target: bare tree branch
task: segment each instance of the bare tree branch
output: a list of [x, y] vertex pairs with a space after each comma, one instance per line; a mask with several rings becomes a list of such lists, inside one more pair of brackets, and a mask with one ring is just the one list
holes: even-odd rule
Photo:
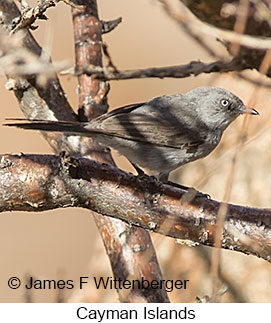
[[[188, 239], [203, 245], [214, 246], [217, 215], [220, 205], [218, 201], [197, 197], [191, 203], [182, 191], [167, 185], [161, 186], [150, 177], [141, 178], [125, 172], [109, 165], [103, 164], [84, 158], [68, 161], [52, 155], [24, 155], [20, 156], [8, 155], [2, 155], [0, 159], [0, 212], [17, 210], [38, 212], [61, 207], [80, 207], [87, 208], [101, 214], [120, 219], [126, 222], [163, 235], [181, 239]], [[238, 251], [247, 254], [252, 254], [271, 262], [271, 209], [259, 209], [229, 204], [222, 237], [222, 248]]]
[[20, 17], [12, 29], [12, 33], [14, 33], [20, 29], [28, 28], [32, 29], [36, 29], [38, 27], [33, 27], [33, 25], [36, 21], [38, 19], [47, 20], [47, 18], [45, 15], [45, 13], [48, 8], [56, 6], [56, 0], [44, 0], [39, 2], [36, 6], [32, 8], [27, 5], [24, 5], [24, 3], [22, 3], [22, 9], [23, 9]]
[[[189, 18], [183, 16], [183, 12], [180, 16], [174, 13], [167, 0], [158, 0], [164, 4], [165, 11], [177, 22], [182, 26], [184, 22], [189, 28], [196, 29], [200, 35], [211, 33], [214, 31], [213, 36], [217, 35], [221, 39], [229, 51], [231, 55], [237, 54], [232, 49], [232, 44], [237, 44], [241, 45], [239, 52], [235, 57], [242, 65], [248, 68], [255, 68], [260, 71], [260, 66], [267, 49], [271, 46], [267, 45], [271, 40], [271, 31], [269, 18], [270, 14], [270, 5], [268, 1], [256, 1], [252, 0], [248, 2], [248, 15], [247, 15], [243, 33], [239, 33], [233, 32], [236, 20], [239, 13], [239, 2], [230, 2], [223, 0], [203, 0], [199, 2], [191, 0], [179, 0], [184, 3], [198, 19]], [[271, 68], [269, 68], [266, 75], [270, 77], [271, 73]], [[206, 24], [199, 23], [199, 19]], [[200, 24], [202, 27], [200, 30]]]
[[[110, 258], [115, 277], [127, 278], [131, 278], [132, 275], [146, 277], [144, 278], [162, 280], [161, 273], [149, 235], [146, 231], [140, 228], [133, 230], [130, 227], [120, 220], [103, 217], [96, 215], [95, 218], [100, 218], [97, 222]], [[76, 120], [76, 116], [70, 108], [56, 76], [50, 69], [51, 76], [51, 81], [41, 85], [37, 80], [42, 74], [36, 74], [24, 75], [28, 79], [16, 77], [8, 82], [9, 89], [14, 91], [18, 99], [21, 108], [27, 118], [32, 118], [33, 114], [37, 118], [47, 119], [72, 120]], [[80, 137], [80, 145], [77, 137], [66, 136], [62, 134], [43, 134], [55, 152], [64, 150], [73, 155], [78, 155], [91, 156], [105, 162], [110, 162], [108, 151], [92, 144], [92, 140], [88, 138], [84, 138]], [[82, 76], [83, 81], [81, 82], [84, 86], [80, 101], [84, 111], [87, 111], [87, 116], [92, 117], [106, 111], [107, 105], [101, 110], [101, 104], [105, 102], [105, 97], [107, 92], [106, 85], [102, 82], [92, 77]], [[119, 294], [120, 298], [125, 301], [165, 302], [169, 301], [166, 293], [163, 288], [154, 293], [153, 290], [135, 290], [129, 291], [129, 294]], [[3, 21], [5, 29], [11, 30], [15, 18], [21, 15], [15, 4], [6, 0], [0, 3], [0, 8], [3, 12]], [[28, 31], [24, 32], [20, 46], [38, 57], [41, 53], [41, 49]], [[96, 6], [96, 2], [92, 0], [85, 13], [85, 19], [96, 19], [96, 23], [90, 29], [89, 37], [96, 36], [97, 31], [101, 36], [102, 30], [102, 26], [97, 19], [93, 15], [93, 6]], [[101, 53], [97, 52], [97, 46], [91, 46], [89, 57], [96, 58], [90, 63], [99, 65], [101, 62]], [[84, 26], [89, 28], [91, 24], [88, 24], [83, 18], [83, 25], [80, 25], [78, 42], [83, 34], [80, 34], [80, 28]], [[83, 58], [80, 47], [77, 57]], [[95, 110], [93, 110], [93, 103], [97, 104]], [[59, 96], [64, 101], [59, 103]], [[76, 17], [80, 16], [77, 9]], [[96, 50], [97, 56], [93, 55]]]
[[[105, 247], [110, 260], [113, 273], [116, 279], [125, 279], [134, 278], [139, 279], [142, 277], [147, 280], [161, 280], [162, 276], [151, 240], [148, 232], [140, 228], [131, 229], [131, 227], [117, 219], [108, 218], [94, 213], [94, 218], [104, 242]], [[87, 64], [91, 64], [98, 68], [102, 67], [102, 41], [101, 36], [103, 32], [103, 25], [99, 19], [97, 5], [95, 0], [86, 0], [84, 10], [72, 9], [73, 16], [76, 58], [76, 66], [79, 68]], [[81, 120], [86, 120], [90, 121], [107, 110], [107, 100], [106, 95], [108, 91], [108, 85], [102, 80], [97, 79], [94, 75], [90, 76], [83, 74], [78, 75], [79, 87], [79, 115]], [[169, 302], [167, 294], [164, 288], [153, 290], [132, 290], [128, 292], [124, 290], [118, 290], [120, 300], [126, 302]], [[88, 147], [91, 152], [90, 157], [100, 161], [115, 165], [109, 152], [96, 143], [88, 141]], [[84, 138], [80, 138], [83, 144]], [[104, 52], [109, 55], [104, 48]], [[69, 181], [65, 183], [69, 186]], [[115, 25], [119, 23], [118, 20]]]
[[103, 34], [111, 32], [113, 30], [121, 23], [122, 19], [123, 18], [119, 17], [113, 20], [107, 21], [101, 21], [102, 25], [102, 32]]
[[224, 30], [219, 28], [215, 28], [207, 24], [204, 24], [200, 21], [194, 18], [190, 11], [185, 9], [187, 8], [184, 6], [182, 6], [182, 10], [180, 12], [176, 13], [169, 4], [169, 0], [159, 0], [163, 6], [167, 14], [178, 23], [180, 21], [190, 28], [196, 32], [200, 33], [207, 36], [211, 36], [215, 38], [221, 39], [227, 42], [233, 42], [245, 46], [249, 48], [254, 48], [264, 50], [269, 49], [271, 45], [271, 39], [267, 38], [262, 35], [259, 37], [242, 34], [232, 31]]
[[99, 67], [95, 67], [91, 65], [79, 67], [65, 71], [61, 72], [62, 75], [68, 74], [83, 75], [81, 74], [94, 75], [97, 79], [108, 80], [120, 80], [140, 78], [149, 78], [153, 77], [160, 78], [170, 77], [177, 78], [183, 78], [188, 77], [192, 75], [196, 76], [202, 73], [227, 72], [240, 71], [248, 68], [238, 63], [234, 60], [227, 62], [217, 61], [210, 63], [203, 63], [199, 61], [192, 61], [188, 64], [183, 65], [160, 67], [155, 67], [143, 69], [126, 70], [122, 71], [111, 69]]
[[[28, 119], [38, 116], [36, 115], [37, 111], [40, 119], [47, 119], [49, 114], [51, 118], [67, 120], [76, 120], [74, 113], [67, 100], [64, 92], [55, 73], [51, 78], [50, 82], [47, 82], [41, 86], [36, 77], [31, 75], [24, 78], [16, 77], [12, 76], [12, 82], [13, 86], [9, 88], [13, 90], [20, 104], [20, 107]], [[3, 25], [1, 27], [5, 31], [10, 30], [14, 18], [19, 16], [21, 14], [13, 1], [5, 0], [0, 1], [0, 10], [3, 13], [2, 18]], [[24, 34], [21, 34], [21, 46], [32, 53], [33, 55], [40, 56], [42, 52], [42, 50], [29, 31], [25, 30]]]
[[[12, 28], [11, 32], [14, 33], [19, 30], [28, 28], [31, 29], [35, 29], [39, 27], [37, 26], [33, 26], [37, 19], [46, 20], [48, 19], [45, 14], [48, 8], [53, 7], [55, 7], [60, 0], [39, 0], [36, 6], [34, 7], [30, 7], [26, 1], [27, 0], [20, 0], [22, 9], [20, 16], [16, 17], [13, 21], [14, 25]], [[83, 9], [85, 7], [77, 4], [72, 1], [68, 0], [61, 0], [66, 3], [72, 7], [79, 9]]]

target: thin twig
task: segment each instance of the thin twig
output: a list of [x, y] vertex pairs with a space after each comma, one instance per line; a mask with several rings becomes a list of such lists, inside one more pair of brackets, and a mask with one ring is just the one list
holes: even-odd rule
[[117, 68], [113, 62], [111, 55], [109, 54], [108, 47], [104, 42], [102, 45], [103, 52], [106, 57], [108, 61], [107, 66], [108, 69], [113, 70], [114, 75], [115, 74], [119, 74], [117, 73], [119, 72]]
[[27, 28], [31, 28], [34, 23], [35, 23], [37, 19], [47, 20], [47, 18], [45, 15], [45, 13], [48, 8], [56, 6], [57, 0], [43, 0], [38, 3], [35, 7], [31, 8], [27, 5], [22, 11], [21, 15], [21, 19], [19, 21], [13, 28], [11, 32], [12, 33], [14, 33], [20, 29]]
[[103, 34], [111, 32], [113, 30], [121, 23], [122, 19], [123, 18], [119, 17], [113, 20], [107, 21], [101, 21], [102, 25], [102, 32]]
[[91, 66], [87, 66], [77, 67], [75, 71], [73, 68], [65, 71], [61, 72], [61, 75], [71, 74], [76, 75], [83, 75], [81, 74], [94, 75], [97, 79], [108, 80], [121, 80], [141, 78], [149, 78], [153, 77], [158, 78], [164, 78], [168, 77], [177, 78], [184, 78], [192, 75], [197, 76], [203, 73], [210, 73], [219, 72], [217, 73], [239, 71], [246, 69], [246, 68], [237, 63], [235, 60], [228, 62], [221, 61], [217, 61], [210, 63], [203, 63], [199, 61], [191, 61], [190, 63], [183, 65], [172, 66], [162, 67], [155, 67], [143, 69], [138, 69], [118, 71], [111, 69]]

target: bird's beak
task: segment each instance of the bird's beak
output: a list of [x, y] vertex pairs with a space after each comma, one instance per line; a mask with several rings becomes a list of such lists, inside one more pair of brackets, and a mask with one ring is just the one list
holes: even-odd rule
[[260, 113], [256, 110], [252, 108], [250, 108], [246, 106], [244, 106], [243, 114], [260, 115], [258, 114]]

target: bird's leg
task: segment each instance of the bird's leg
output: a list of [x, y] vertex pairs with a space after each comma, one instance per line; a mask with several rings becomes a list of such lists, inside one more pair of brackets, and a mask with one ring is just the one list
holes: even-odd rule
[[169, 173], [160, 173], [158, 177], [159, 180], [165, 184], [178, 188], [182, 189], [183, 190], [188, 191], [190, 188], [184, 185], [173, 182], [168, 180], [169, 176]]
[[167, 181], [165, 184], [178, 188], [182, 189], [183, 190], [187, 191], [192, 188], [192, 189], [194, 188], [190, 187], [180, 184], [170, 181]]
[[[160, 173], [158, 177], [158, 181], [164, 184], [172, 186], [180, 189], [186, 191], [186, 194], [189, 194], [189, 198], [191, 194], [192, 200], [194, 196], [195, 197], [199, 197], [210, 198], [210, 196], [209, 194], [205, 194], [199, 191], [198, 191], [192, 187], [188, 187], [184, 185], [179, 184], [168, 180], [169, 174], [170, 173]], [[139, 177], [142, 178], [146, 177], [145, 176], [149, 177], [153, 179], [156, 177], [152, 176], [149, 176], [138, 166], [129, 160], [130, 162], [137, 172]]]
[[138, 176], [142, 176], [146, 175], [144, 171], [138, 166], [129, 160], [129, 161], [134, 168], [138, 174]]
[[178, 188], [187, 192], [188, 193], [193, 192], [194, 190], [195, 197], [199, 197], [210, 198], [210, 196], [209, 194], [205, 194], [201, 192], [196, 190], [196, 189], [192, 187], [188, 187], [184, 185], [173, 182], [168, 180], [169, 174], [170, 173], [160, 173], [158, 177], [159, 180], [165, 184], [168, 185]]
[[149, 178], [158, 183], [158, 181], [161, 185], [161, 181], [154, 176], [151, 176], [147, 174], [138, 166], [134, 163], [129, 160], [129, 161], [131, 164], [135, 169], [138, 175], [137, 175], [140, 179], [144, 179], [143, 180], [147, 178], [149, 179]]
[[146, 188], [148, 192], [152, 198], [153, 203], [157, 203], [155, 201], [159, 200], [160, 196], [162, 195], [164, 191], [164, 187], [162, 182], [156, 177], [147, 175], [141, 168], [129, 160], [129, 161], [135, 169], [136, 170], [138, 174], [137, 178], [139, 179], [138, 184], [145, 192]]

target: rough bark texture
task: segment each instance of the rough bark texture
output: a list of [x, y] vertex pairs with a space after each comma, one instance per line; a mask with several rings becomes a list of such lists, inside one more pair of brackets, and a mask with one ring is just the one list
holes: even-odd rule
[[[102, 217], [101, 215], [94, 215], [112, 265], [114, 276], [122, 279], [146, 277], [144, 278], [161, 280], [162, 276], [148, 232], [140, 228], [131, 231], [129, 226], [119, 220]], [[12, 90], [14, 91], [24, 115], [29, 119], [79, 120], [70, 106], [62, 89], [56, 74], [42, 87], [38, 81], [38, 75], [22, 78], [16, 77]], [[88, 5], [81, 10], [73, 9], [77, 65], [86, 64], [101, 65], [101, 43], [102, 25], [98, 18], [96, 1], [89, 1]], [[82, 74], [79, 78], [79, 119], [88, 120], [106, 111], [107, 107], [106, 97], [107, 91], [105, 82]], [[56, 133], [49, 134], [42, 133], [55, 152], [64, 151], [74, 156], [87, 156], [108, 163], [113, 162], [108, 150], [92, 142], [90, 138], [72, 136]], [[119, 293], [120, 301], [132, 302], [136, 301], [147, 302], [169, 302], [165, 289], [160, 290], [133, 290], [123, 295]], [[13, 2], [6, 0], [0, 3], [0, 10], [4, 12], [3, 22], [6, 30], [11, 30], [13, 26], [13, 19], [20, 16], [20, 12]], [[41, 53], [41, 49], [29, 31], [26, 30], [23, 39], [23, 46], [33, 53], [39, 56]], [[50, 199], [47, 194], [34, 196], [37, 192], [34, 187], [29, 193], [30, 198], [41, 200], [38, 205], [42, 207], [43, 203], [50, 205]], [[73, 196], [67, 195], [62, 197], [68, 205], [73, 204]], [[121, 239], [126, 231], [129, 239]], [[27, 197], [25, 204], [32, 203]], [[65, 199], [71, 197], [70, 203]], [[19, 209], [15, 204], [13, 209]], [[137, 255], [132, 251], [137, 249]], [[141, 261], [137, 261], [140, 256]], [[45, 202], [48, 197], [49, 201]]]
[[[128, 279], [139, 279], [143, 277], [148, 280], [161, 280], [162, 276], [151, 240], [148, 232], [140, 228], [131, 229], [128, 225], [116, 219], [105, 218], [100, 215], [94, 214], [95, 221], [101, 234], [108, 255], [110, 259], [112, 270], [115, 278], [123, 280]], [[80, 69], [82, 66], [89, 65], [96, 67], [102, 67], [102, 37], [103, 25], [99, 18], [96, 0], [88, 0], [84, 2], [85, 8], [80, 10], [73, 8], [72, 10], [74, 30], [76, 61], [76, 69]], [[105, 81], [97, 79], [94, 75], [88, 75], [82, 74], [78, 76], [79, 86], [79, 118], [83, 121], [89, 121], [107, 111], [107, 100], [106, 95], [108, 91], [108, 85]], [[140, 301], [143, 302], [169, 302], [165, 289], [158, 289], [156, 290], [132, 290], [127, 293], [120, 290], [118, 292], [121, 301], [130, 302]], [[103, 162], [114, 164], [109, 152], [96, 143], [90, 143], [88, 138], [82, 138], [81, 141], [87, 140], [90, 151], [89, 156], [94, 159]]]
[[[191, 201], [188, 195], [182, 191], [167, 185], [162, 186], [150, 177], [140, 178], [109, 165], [103, 164], [87, 159], [66, 160], [52, 155], [25, 155], [20, 156], [2, 155], [0, 167], [0, 211], [22, 210], [39, 212], [60, 207], [80, 207], [87, 208], [101, 214], [120, 219], [130, 224], [171, 237], [188, 240], [209, 246], [214, 246], [217, 216], [221, 204], [216, 201], [200, 197], [195, 198]], [[238, 251], [247, 254], [252, 254], [271, 262], [271, 209], [259, 209], [234, 205], [228, 205], [226, 220], [223, 227], [222, 248]], [[135, 239], [129, 235], [136, 229], [131, 227], [123, 232], [122, 239]], [[138, 258], [142, 256], [139, 251], [142, 244], [137, 241], [132, 249]], [[106, 226], [102, 235], [108, 235]], [[145, 242], [142, 237], [138, 240]]]
[[[55, 152], [65, 151], [74, 156], [83, 156], [88, 158], [75, 160], [66, 157], [29, 155], [23, 156], [2, 155], [0, 162], [0, 211], [22, 210], [27, 211], [40, 211], [62, 207], [83, 207], [98, 213], [95, 218], [110, 259], [115, 278], [128, 279], [137, 279], [141, 276], [148, 280], [161, 280], [162, 276], [149, 235], [145, 230], [157, 232], [174, 238], [183, 239], [209, 246], [214, 246], [217, 229], [217, 215], [221, 206], [219, 202], [202, 198], [194, 198], [175, 188], [164, 186], [149, 177], [136, 177], [110, 166], [92, 161], [90, 157], [102, 162], [113, 163], [109, 151], [93, 143], [91, 139], [52, 133], [44, 135]], [[252, 49], [242, 45], [230, 62], [216, 61], [207, 65], [199, 62], [163, 68], [153, 68], [120, 72], [116, 69], [103, 69], [101, 57], [102, 33], [111, 29], [99, 20], [96, 0], [88, 0], [83, 2], [86, 7], [73, 9], [73, 17], [75, 38], [76, 64], [75, 72], [79, 79], [79, 113], [78, 117], [72, 110], [56, 75], [50, 76], [50, 81], [42, 85], [38, 82], [38, 75], [12, 76], [14, 82], [12, 87], [22, 110], [27, 118], [67, 120], [90, 120], [107, 110], [106, 96], [108, 88], [104, 80], [148, 77], [185, 77], [202, 73], [237, 71], [252, 67], [264, 71], [260, 68], [266, 51], [262, 49]], [[259, 209], [228, 205], [226, 220], [223, 225], [222, 248], [258, 256], [271, 262], [271, 211], [267, 209]], [[222, 13], [225, 4], [232, 1], [194, 1], [186, 0], [187, 5], [194, 14], [203, 21], [226, 30], [235, 30], [237, 14], [225, 17]], [[21, 14], [13, 1], [1, 0], [0, 9], [3, 13], [2, 22], [5, 30], [14, 32], [25, 27], [31, 28], [33, 23], [42, 16], [37, 15], [21, 22], [14, 29], [14, 19]], [[250, 4], [244, 27], [243, 33], [248, 35], [270, 37], [270, 20], [264, 19], [257, 21], [255, 17], [254, 7]], [[167, 293], [163, 290], [133, 290], [126, 294], [118, 293], [121, 301], [168, 302]], [[25, 30], [23, 46], [36, 56], [40, 56], [41, 49], [29, 31]], [[232, 55], [232, 45], [228, 41], [227, 46]], [[46, 1], [54, 5], [55, 1]], [[115, 20], [114, 25], [120, 20]]]

